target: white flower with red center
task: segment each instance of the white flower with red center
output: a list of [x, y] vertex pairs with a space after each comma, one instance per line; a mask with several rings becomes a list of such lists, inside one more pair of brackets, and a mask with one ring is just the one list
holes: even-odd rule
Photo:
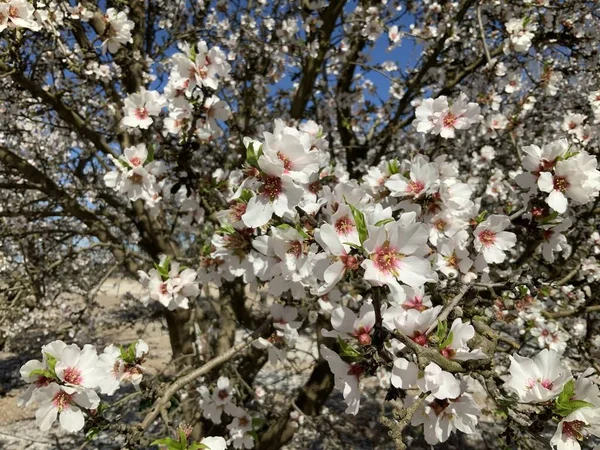
[[410, 309], [414, 309], [421, 312], [433, 306], [429, 296], [425, 294], [423, 286], [417, 287], [401, 286], [404, 293], [404, 297], [397, 297], [392, 294], [387, 298], [393, 306], [399, 306], [406, 310]]
[[352, 244], [360, 246], [360, 243], [358, 231], [352, 212], [349, 206], [345, 204], [340, 204], [331, 218], [330, 222], [344, 248], [348, 252], [352, 246], [347, 244]]
[[201, 404], [203, 416], [216, 424], [220, 424], [222, 419], [221, 418], [223, 412], [229, 415], [233, 415], [236, 411], [237, 408], [233, 402], [233, 397], [236, 391], [231, 384], [229, 378], [222, 376], [218, 378], [216, 385], [211, 395], [206, 387], [202, 387], [200, 390], [201, 396], [202, 394]]
[[455, 235], [460, 234], [461, 238], [464, 236], [468, 237], [466, 230], [468, 223], [465, 219], [457, 216], [454, 211], [447, 209], [443, 209], [441, 212], [433, 216], [429, 221], [430, 230], [429, 235], [429, 239], [432, 244], [439, 247], [441, 241], [446, 241], [451, 238], [456, 240]]
[[449, 340], [444, 348], [439, 351], [445, 357], [452, 360], [465, 361], [475, 359], [485, 359], [488, 357], [479, 349], [470, 350], [467, 344], [475, 335], [475, 328], [468, 322], [463, 323], [460, 318], [456, 318], [453, 322], [448, 334]]
[[298, 316], [298, 312], [297, 308], [290, 306], [283, 305], [278, 303], [274, 303], [270, 309], [271, 314], [274, 324], [275, 328], [283, 329], [287, 325], [293, 329], [298, 329], [301, 325], [301, 321], [294, 321]]
[[334, 376], [335, 383], [335, 387], [342, 391], [343, 397], [347, 405], [345, 413], [356, 415], [360, 407], [360, 393], [359, 384], [360, 376], [364, 373], [364, 369], [360, 364], [354, 363], [350, 364], [343, 361], [339, 355], [322, 344], [320, 350], [321, 355], [328, 363], [330, 369]]
[[569, 369], [562, 364], [559, 354], [552, 350], [544, 349], [532, 359], [518, 355], [510, 356], [511, 364], [509, 369], [511, 377], [504, 385], [505, 388], [516, 393], [520, 401], [526, 403], [542, 403], [553, 399], [561, 393], [565, 384], [572, 379]]
[[35, 21], [34, 16], [35, 8], [26, 0], [10, 0], [7, 2], [0, 3], [0, 32], [4, 31], [7, 28], [27, 28], [37, 32], [42, 27]]
[[443, 307], [439, 305], [422, 311], [415, 309], [405, 309], [402, 307], [392, 306], [383, 312], [383, 324], [385, 328], [392, 332], [398, 330], [408, 337], [416, 343], [422, 346], [428, 346], [427, 330], [436, 322], [437, 318]]
[[404, 213], [397, 222], [389, 223], [381, 227], [369, 227], [369, 237], [363, 244], [369, 258], [364, 260], [361, 265], [365, 270], [364, 279], [374, 286], [388, 285], [393, 293], [401, 290], [398, 280], [410, 286], [420, 286], [427, 282], [437, 281], [437, 275], [432, 271], [430, 262], [423, 257], [429, 253], [427, 242], [429, 233], [425, 224], [415, 223], [415, 213]]
[[401, 41], [402, 34], [399, 30], [398, 26], [394, 25], [388, 29], [388, 37], [391, 43], [396, 44], [397, 44]]
[[[441, 102], [436, 105], [436, 109], [442, 106], [442, 110], [433, 112], [433, 125], [430, 131], [433, 134], [439, 134], [442, 138], [446, 139], [455, 137], [455, 130], [463, 130], [468, 129], [474, 124], [481, 122], [483, 117], [480, 113], [480, 107], [476, 103], [470, 102], [464, 93], [461, 93], [457, 99], [449, 106], [446, 96], [439, 97], [436, 101], [441, 100]], [[419, 120], [419, 115], [416, 119]]]
[[432, 362], [427, 365], [424, 371], [423, 377], [418, 379], [416, 383], [419, 388], [422, 392], [430, 392], [435, 398], [440, 400], [457, 398], [461, 392], [460, 382], [450, 373], [442, 370], [437, 364]]
[[546, 197], [546, 202], [552, 209], [561, 214], [565, 212], [568, 206], [568, 199], [573, 200], [577, 204], [584, 204], [590, 201], [597, 196], [600, 189], [600, 173], [597, 169], [597, 162], [596, 157], [591, 155], [583, 150], [575, 155], [563, 160], [558, 161], [554, 169], [554, 173], [548, 172], [544, 172], [540, 173], [537, 183], [539, 190], [550, 194]]
[[462, 229], [451, 238], [443, 238], [438, 241], [437, 252], [434, 257], [435, 268], [451, 279], [457, 278], [460, 275], [466, 276], [474, 263], [469, 256], [469, 252], [466, 248], [468, 239], [468, 232]]
[[428, 98], [422, 101], [420, 105], [416, 108], [415, 113], [416, 117], [412, 125], [416, 127], [417, 132], [424, 133], [430, 133], [437, 125], [440, 115], [447, 111], [448, 105], [447, 97], [442, 96], [435, 99]]
[[217, 121], [224, 121], [228, 120], [231, 115], [231, 111], [227, 103], [219, 99], [217, 96], [214, 95], [204, 100], [204, 106], [203, 104], [210, 125], [212, 128], [217, 129], [219, 128]]
[[121, 120], [125, 126], [133, 128], [138, 127], [141, 129], [147, 129], [153, 122], [152, 116], [158, 116], [163, 108], [166, 104], [166, 102], [162, 95], [156, 91], [147, 91], [143, 86], [139, 92], [129, 95], [124, 102], [124, 109], [125, 117]]
[[582, 127], [584, 123], [587, 119], [587, 116], [583, 114], [578, 114], [570, 112], [564, 117], [561, 127], [561, 129], [572, 135], [576, 135]]
[[230, 65], [226, 61], [227, 57], [218, 47], [214, 47], [209, 50], [205, 41], [199, 41], [193, 52], [189, 45], [182, 45], [183, 53], [179, 53], [173, 56], [173, 61], [175, 64], [171, 73], [171, 79], [175, 80], [177, 84], [182, 85], [186, 92], [190, 92], [195, 86], [202, 86], [214, 90], [218, 89], [219, 78], [227, 75], [231, 69]]
[[259, 166], [263, 172], [260, 175], [260, 184], [257, 193], [248, 202], [246, 212], [242, 216], [242, 220], [247, 227], [256, 228], [267, 224], [274, 214], [281, 218], [286, 215], [293, 215], [296, 207], [299, 203], [304, 191], [302, 187], [296, 185], [291, 177], [287, 175], [281, 175], [280, 167], [271, 163], [262, 156], [259, 160]]
[[427, 443], [433, 445], [446, 441], [456, 429], [466, 434], [471, 434], [475, 432], [481, 410], [471, 395], [464, 392], [464, 388], [461, 387], [459, 396], [453, 398], [443, 399], [436, 398], [432, 395], [428, 396], [425, 400], [424, 406], [418, 409], [412, 417], [411, 424], [415, 426], [422, 424], [424, 425], [424, 436]]
[[569, 218], [565, 218], [562, 222], [558, 223], [542, 225], [542, 234], [543, 238], [542, 245], [542, 254], [545, 260], [551, 263], [554, 262], [555, 258], [554, 253], [566, 251], [570, 247], [568, 243], [567, 239], [563, 233], [572, 225], [572, 220]]
[[531, 22], [529, 18], [512, 18], [505, 25], [507, 31], [510, 37], [510, 48], [519, 53], [526, 53], [530, 47], [534, 36], [534, 32], [537, 28], [536, 24]]
[[63, 341], [57, 340], [45, 345], [41, 349], [43, 357], [42, 361], [36, 360], [30, 360], [20, 368], [20, 375], [23, 381], [30, 384], [26, 392], [21, 395], [17, 403], [18, 407], [28, 407], [34, 400], [36, 390], [47, 385], [56, 380], [54, 376], [55, 373], [50, 372], [49, 359], [55, 361], [59, 359], [62, 352], [66, 345]]
[[400, 197], [405, 196], [419, 198], [431, 194], [437, 186], [440, 176], [436, 164], [423, 158], [415, 158], [410, 165], [409, 177], [405, 177], [402, 173], [397, 173], [390, 176], [385, 185], [390, 191], [392, 196]]
[[263, 154], [259, 158], [259, 166], [262, 159], [267, 160], [269, 164], [273, 165], [276, 169], [275, 175], [281, 176], [285, 174], [291, 177], [296, 182], [304, 184], [308, 183], [311, 175], [319, 172], [319, 156], [321, 152], [318, 150], [311, 150], [311, 136], [307, 133], [301, 132], [295, 128], [285, 126], [285, 123], [279, 119], [275, 121], [274, 133], [264, 132], [265, 142], [263, 148]]
[[362, 346], [371, 344], [373, 331], [375, 323], [375, 313], [373, 305], [369, 303], [364, 303], [361, 307], [358, 316], [350, 309], [342, 306], [333, 310], [331, 314], [331, 323], [334, 329], [330, 331], [326, 330], [322, 330], [323, 336], [336, 338], [338, 337], [347, 341], [351, 341], [355, 340], [358, 344]]
[[[355, 256], [348, 253], [347, 248], [342, 244], [342, 239], [334, 227], [328, 224], [323, 224], [320, 229], [316, 230], [314, 235], [316, 240], [325, 251], [326, 257], [322, 257], [317, 264], [316, 273], [319, 278], [325, 281], [325, 285], [319, 286], [316, 291], [316, 295], [323, 295], [331, 291], [340, 280], [345, 276], [348, 271], [356, 271], [359, 267], [359, 259]], [[340, 221], [344, 221], [349, 220], [347, 215], [336, 221], [339, 225]], [[343, 228], [350, 228], [350, 222], [344, 222]]]
[[510, 220], [507, 216], [501, 215], [491, 215], [475, 229], [474, 234], [475, 239], [474, 244], [476, 250], [481, 253], [486, 263], [501, 263], [505, 260], [506, 256], [505, 252], [510, 250], [516, 243], [516, 234], [504, 230], [511, 225]]
[[519, 74], [514, 74], [510, 76], [505, 85], [504, 90], [506, 93], [510, 94], [521, 91], [521, 75]]
[[573, 387], [574, 391], [572, 397], [568, 400], [588, 402], [586, 405], [576, 409], [563, 418], [559, 423], [557, 429], [550, 442], [552, 446], [558, 450], [575, 450], [581, 448], [579, 442], [592, 435], [600, 437], [600, 391], [598, 386], [588, 377], [595, 371], [591, 368], [584, 372], [576, 379]]
[[66, 386], [60, 386], [56, 383], [52, 382], [47, 386], [40, 388], [36, 393], [36, 399], [38, 403], [38, 408], [35, 413], [36, 419], [36, 423], [42, 431], [48, 431], [54, 423], [58, 416], [61, 427], [69, 432], [77, 432], [83, 429], [85, 420], [82, 408], [89, 411], [97, 408], [100, 402], [100, 399], [94, 390], [86, 389], [80, 391], [74, 388]]
[[102, 45], [103, 54], [107, 50], [111, 53], [116, 53], [122, 45], [129, 43], [133, 43], [133, 38], [131, 32], [135, 26], [134, 22], [128, 19], [127, 15], [124, 11], [118, 12], [113, 8], [108, 8], [103, 18], [105, 26], [105, 34], [106, 38], [103, 42]]
[[567, 342], [571, 336], [567, 332], [563, 330], [561, 326], [555, 322], [538, 322], [530, 330], [531, 336], [536, 337], [540, 348], [546, 348], [555, 351], [560, 354], [563, 354], [567, 346]]
[[534, 145], [526, 146], [521, 149], [527, 155], [523, 157], [522, 162], [523, 167], [527, 172], [518, 175], [515, 180], [520, 187], [528, 189], [535, 190], [537, 186], [537, 180], [541, 172], [551, 172], [556, 164], [569, 150], [569, 142], [565, 139], [559, 139], [541, 147]]
[[90, 345], [85, 345], [81, 350], [76, 344], [72, 344], [65, 347], [62, 351], [55, 367], [56, 374], [60, 380], [68, 386], [75, 388], [79, 391], [83, 389], [95, 389], [102, 378], [102, 374], [98, 369], [98, 356], [95, 348]]

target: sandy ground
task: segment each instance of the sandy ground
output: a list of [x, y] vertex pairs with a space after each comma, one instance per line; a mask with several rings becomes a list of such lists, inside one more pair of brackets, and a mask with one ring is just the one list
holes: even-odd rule
[[[336, 449], [385, 450], [394, 448], [386, 437], [386, 431], [378, 422], [383, 392], [377, 389], [378, 380], [372, 378], [363, 383], [363, 399], [360, 413], [355, 417], [344, 414], [345, 405], [340, 392], [335, 390], [327, 403], [324, 414], [316, 420], [306, 420], [292, 442], [286, 446], [285, 450], [321, 450]], [[171, 358], [168, 334], [159, 320], [148, 319], [141, 308], [132, 327], [123, 320], [124, 314], [130, 316], [129, 306], [123, 309], [122, 300], [128, 292], [139, 298], [140, 286], [133, 281], [110, 279], [100, 289], [96, 299], [99, 306], [90, 312], [94, 317], [94, 324], [88, 332], [64, 338], [67, 342], [94, 343], [99, 350], [110, 343], [125, 344], [142, 337], [149, 345], [151, 351], [146, 366], [152, 374], [166, 368]], [[79, 448], [82, 442], [82, 436], [69, 435], [55, 428], [51, 433], [40, 432], [35, 424], [34, 417], [35, 408], [21, 409], [16, 406], [17, 397], [24, 391], [24, 385], [19, 381], [18, 368], [29, 359], [40, 357], [38, 352], [29, 353], [17, 350], [0, 353], [0, 450], [19, 450], [23, 449], [42, 450], [58, 449], [73, 450]], [[310, 354], [317, 354], [312, 340], [302, 336], [298, 344], [300, 351], [288, 375], [282, 376], [282, 371], [267, 364], [255, 381], [268, 391], [275, 389], [291, 392], [302, 385], [308, 376], [311, 363]], [[456, 435], [446, 444], [436, 448], [457, 449], [498, 448], [485, 441], [483, 436], [491, 431], [497, 435], [498, 431], [492, 416], [482, 417], [482, 428], [472, 436]], [[87, 449], [120, 449], [120, 443], [101, 435], [96, 440], [86, 446]], [[22, 336], [22, 342], [49, 342], [54, 337], [33, 335]], [[417, 450], [429, 448], [418, 440], [409, 444], [410, 449]], [[475, 393], [477, 401], [485, 405], [485, 395], [481, 391]], [[65, 302], [77, 303], [78, 299], [66, 298]], [[69, 327], [68, 322], [56, 328]]]

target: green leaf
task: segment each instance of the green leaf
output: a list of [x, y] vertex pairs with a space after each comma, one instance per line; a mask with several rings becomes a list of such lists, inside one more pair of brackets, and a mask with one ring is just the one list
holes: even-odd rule
[[99, 434], [100, 430], [98, 427], [94, 427], [90, 429], [89, 429], [86, 434], [86, 441], [90, 441], [92, 440]]
[[197, 54], [196, 45], [192, 45], [190, 49], [190, 55], [191, 61], [195, 62], [196, 60]]
[[55, 368], [57, 361], [55, 357], [48, 353], [46, 353], [46, 362], [47, 360], [48, 369], [52, 374], [54, 378], [56, 377], [55, 373]]
[[265, 421], [263, 418], [259, 417], [256, 417], [252, 419], [252, 425], [253, 429], [259, 429], [263, 427], [265, 423]]
[[296, 224], [296, 229], [299, 234], [305, 239], [309, 239], [309, 236], [303, 229], [299, 224]]
[[348, 358], [352, 360], [357, 360], [362, 358], [362, 354], [357, 350], [338, 336], [338, 342], [341, 351], [340, 355]]
[[47, 378], [54, 378], [55, 376], [56, 375], [49, 370], [41, 369], [34, 369], [36, 370], [32, 370], [29, 374], [29, 376], [39, 376]]
[[452, 344], [453, 338], [453, 332], [451, 331], [448, 335], [445, 340], [440, 343], [439, 348], [439, 349], [443, 349], [447, 347]]
[[149, 445], [162, 445], [166, 446], [169, 450], [185, 450], [186, 445], [182, 446], [181, 443], [169, 437], [164, 438], [156, 440]]
[[442, 342], [445, 338], [447, 334], [447, 321], [443, 320], [443, 321], [438, 320], [438, 326], [436, 330], [437, 343], [438, 342]]
[[155, 154], [154, 147], [152, 144], [148, 144], [148, 155], [146, 161], [148, 163], [154, 161], [154, 156]]
[[180, 428], [178, 430], [179, 437], [179, 441], [184, 448], [187, 447], [187, 437], [184, 431]]
[[392, 218], [386, 218], [388, 219], [383, 219], [375, 223], [375, 226], [382, 226], [388, 223], [396, 221]]
[[255, 151], [253, 143], [250, 143], [247, 148], [246, 151], [246, 162], [250, 165], [254, 167], [258, 168], [258, 161], [259, 157], [263, 154], [262, 147], [262, 145]]
[[482, 211], [476, 218], [476, 223], [479, 224], [485, 221], [487, 215], [487, 211]]
[[359, 237], [361, 244], [368, 238], [368, 233], [365, 218], [363, 213], [352, 205], [347, 203], [347, 204], [351, 210], [358, 231]]
[[387, 166], [388, 171], [391, 175], [399, 173], [400, 170], [398, 162], [396, 159], [392, 159], [394, 160], [388, 161]]
[[223, 224], [220, 229], [221, 233], [227, 235], [231, 235], [236, 234], [236, 231], [231, 224]]
[[189, 447], [188, 445], [187, 450], [199, 450], [208, 449], [209, 447], [204, 444], [196, 442], [193, 442]]
[[354, 243], [349, 242], [345, 242], [342, 244], [346, 245], [350, 246], [350, 247], [358, 250], [362, 250], [362, 247]]
[[575, 392], [575, 383], [572, 378], [563, 388], [562, 392], [559, 395], [555, 400], [554, 411], [560, 416], [564, 417], [570, 414], [574, 411], [581, 408], [594, 406], [590, 403], [582, 400], [573, 400], [572, 398]]
[[243, 189], [239, 198], [245, 203], [247, 203], [253, 196], [252, 192], [251, 191], [247, 189]]

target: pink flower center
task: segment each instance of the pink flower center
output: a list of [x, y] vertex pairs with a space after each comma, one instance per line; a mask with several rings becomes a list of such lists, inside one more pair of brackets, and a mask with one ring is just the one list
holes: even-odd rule
[[412, 339], [414, 342], [422, 346], [426, 346], [428, 342], [428, 339], [426, 335], [421, 333], [417, 333]]
[[61, 411], [71, 403], [72, 396], [61, 390], [55, 394], [52, 400], [53, 405], [57, 408], [59, 412]]
[[293, 241], [288, 244], [288, 248], [287, 253], [293, 255], [297, 258], [299, 258], [302, 253], [303, 247], [301, 242], [299, 241]]
[[135, 156], [129, 159], [130, 163], [133, 167], [137, 167], [141, 164], [141, 160], [139, 157]]
[[351, 364], [347, 373], [348, 375], [352, 375], [358, 378], [360, 375], [364, 373], [364, 369], [361, 365], [357, 364]]
[[539, 384], [543, 385], [541, 386], [548, 390], [552, 390], [553, 388], [553, 382], [547, 379], [542, 379], [541, 383]]
[[143, 120], [147, 119], [149, 115], [147, 110], [145, 109], [147, 108], [139, 108], [135, 110], [135, 115], [138, 120]]
[[481, 243], [486, 247], [490, 247], [496, 240], [496, 232], [495, 232], [491, 230], [485, 230], [480, 233], [478, 237]]
[[345, 270], [354, 270], [358, 269], [359, 265], [358, 260], [355, 256], [349, 255], [341, 255], [340, 259], [344, 265]]
[[375, 251], [374, 257], [373, 257], [375, 265], [380, 272], [387, 273], [395, 273], [399, 267], [400, 259], [399, 255], [396, 251], [396, 249], [389, 246], [389, 244], [378, 248]]
[[406, 190], [407, 193], [416, 195], [423, 191], [425, 187], [425, 184], [421, 181], [413, 181], [411, 180], [408, 184]]
[[338, 235], [346, 236], [352, 232], [355, 228], [354, 224], [348, 216], [344, 216], [335, 222], [334, 227]]
[[443, 127], [448, 128], [453, 128], [458, 118], [453, 114], [449, 112], [443, 117], [442, 121]]
[[270, 176], [265, 179], [263, 184], [262, 189], [269, 197], [271, 201], [275, 200], [282, 193], [283, 189], [281, 178], [273, 176]]
[[161, 295], [167, 295], [168, 291], [168, 288], [166, 283], [161, 283], [159, 286], [159, 291]]
[[582, 431], [585, 427], [585, 423], [582, 421], [576, 420], [571, 422], [564, 422], [562, 428], [563, 435], [564, 435], [571, 439], [578, 440], [583, 440], [583, 435]]
[[444, 357], [450, 359], [455, 356], [456, 352], [454, 349], [447, 347], [443, 349], [440, 352]]
[[238, 202], [231, 206], [230, 211], [230, 217], [236, 221], [240, 221], [242, 216], [243, 215], [244, 215], [247, 209], [247, 204], [243, 202]]
[[224, 400], [229, 397], [229, 394], [227, 390], [220, 390], [217, 395], [219, 399]]
[[17, 18], [19, 17], [19, 13], [17, 7], [13, 6], [10, 6], [8, 12], [9, 17], [13, 18]]
[[555, 176], [553, 181], [554, 189], [560, 192], [564, 192], [568, 189], [570, 185], [568, 181], [565, 177], [557, 176]]
[[408, 299], [402, 306], [405, 310], [414, 309], [421, 312], [426, 309], [427, 309], [425, 305], [423, 305], [423, 301], [422, 297], [418, 297], [416, 296], [411, 299]]
[[70, 367], [66, 368], [63, 374], [63, 378], [65, 382], [70, 384], [77, 385], [81, 384], [83, 380], [82, 375], [80, 370], [74, 367]]
[[282, 161], [284, 166], [285, 171], [287, 172], [291, 170], [292, 170], [292, 164], [291, 160], [287, 157], [280, 151], [277, 154], [278, 159]]
[[436, 398], [433, 402], [429, 403], [430, 408], [432, 409], [436, 416], [438, 416], [443, 413], [445, 409], [449, 406], [450, 402], [446, 399], [442, 400]]

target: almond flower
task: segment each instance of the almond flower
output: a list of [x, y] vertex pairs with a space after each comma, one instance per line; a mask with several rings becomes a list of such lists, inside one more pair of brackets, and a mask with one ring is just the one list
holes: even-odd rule
[[507, 216], [501, 215], [491, 215], [483, 222], [478, 225], [474, 232], [475, 239], [474, 244], [476, 250], [482, 253], [483, 257], [488, 264], [495, 263], [501, 263], [505, 260], [506, 256], [505, 252], [515, 246], [516, 242], [516, 235], [511, 232], [504, 231], [510, 224], [510, 220]]
[[505, 388], [516, 393], [520, 401], [526, 403], [542, 403], [553, 399], [561, 393], [565, 384], [572, 379], [570, 371], [564, 366], [560, 360], [560, 355], [556, 352], [552, 350], [544, 349], [533, 358], [523, 357], [517, 354], [510, 356], [511, 364], [509, 369], [511, 377], [504, 385]]

